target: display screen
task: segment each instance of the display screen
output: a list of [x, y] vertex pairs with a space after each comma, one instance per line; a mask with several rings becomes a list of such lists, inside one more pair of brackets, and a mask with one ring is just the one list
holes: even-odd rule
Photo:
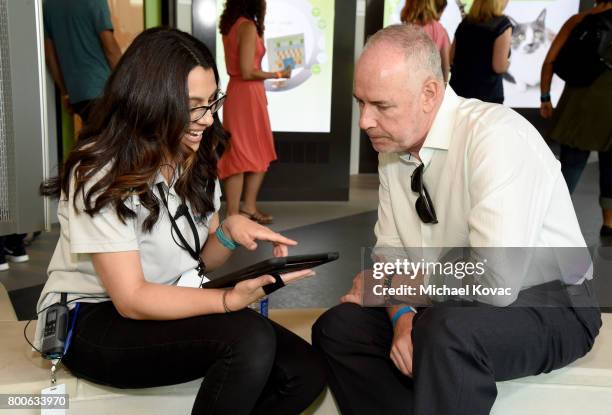
[[[265, 81], [269, 115], [273, 131], [286, 132], [317, 132], [326, 133], [330, 131], [334, 21], [334, 0], [267, 0], [264, 40], [267, 51], [262, 61], [262, 70], [276, 72], [289, 65], [294, 68], [290, 79]], [[223, 90], [227, 87], [229, 79], [226, 71], [222, 38], [217, 30], [216, 55]], [[222, 12], [225, 0], [217, 0], [217, 10], [219, 16]]]
[[[540, 87], [539, 89], [541, 68], [552, 41], [564, 23], [579, 10], [579, 0], [553, 0], [543, 1], [521, 0], [510, 0], [504, 13], [512, 19], [514, 27], [511, 51], [511, 63], [503, 82], [505, 99], [504, 104], [511, 107], [522, 108], [539, 107]], [[457, 27], [461, 21], [460, 5], [463, 4], [465, 12], [469, 11], [472, 1], [448, 0], [448, 5], [441, 17], [440, 21], [447, 31], [452, 42]], [[400, 12], [406, 0], [385, 0], [384, 26], [400, 22]], [[562, 92], [564, 82], [554, 75], [551, 87], [551, 95], [554, 106]]]
[[57, 312], [54, 310], [52, 310], [47, 313], [47, 323], [51, 323], [55, 322], [57, 317]]

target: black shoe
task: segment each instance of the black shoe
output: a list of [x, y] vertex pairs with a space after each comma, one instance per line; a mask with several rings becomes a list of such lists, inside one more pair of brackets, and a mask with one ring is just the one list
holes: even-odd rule
[[29, 261], [29, 257], [22, 242], [18, 246], [14, 247], [10, 247], [4, 246], [4, 254], [9, 261], [18, 263]]
[[9, 265], [6, 260], [3, 250], [0, 250], [0, 271], [5, 271], [9, 269]]
[[600, 236], [603, 237], [612, 237], [612, 227], [607, 226], [603, 224], [600, 230]]

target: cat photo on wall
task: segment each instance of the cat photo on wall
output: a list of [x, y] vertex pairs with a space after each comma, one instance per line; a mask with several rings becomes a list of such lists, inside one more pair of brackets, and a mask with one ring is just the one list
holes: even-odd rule
[[[580, 0], [508, 0], [504, 14], [509, 17], [513, 25], [509, 71], [504, 76], [504, 104], [516, 108], [540, 108], [540, 92], [539, 87], [541, 67], [556, 34], [565, 22], [573, 15], [579, 11]], [[447, 31], [452, 43], [456, 29], [471, 7], [473, 0], [448, 0], [446, 8], [440, 18], [440, 22]], [[384, 0], [385, 8], [384, 25], [399, 23], [401, 10], [407, 0]], [[564, 84], [562, 80], [554, 75], [550, 91], [552, 104], [555, 106], [562, 92]]]
[[519, 91], [525, 91], [528, 89], [538, 88], [540, 81], [540, 69], [556, 33], [546, 27], [546, 9], [543, 9], [539, 14], [535, 20], [526, 22], [519, 22], [510, 16], [508, 16], [513, 25], [511, 47], [510, 66], [508, 70], [504, 75], [504, 79], [508, 82], [516, 85]]

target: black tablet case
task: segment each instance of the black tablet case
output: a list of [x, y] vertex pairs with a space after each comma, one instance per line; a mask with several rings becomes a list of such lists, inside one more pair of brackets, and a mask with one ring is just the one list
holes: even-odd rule
[[281, 274], [289, 272], [312, 268], [335, 260], [339, 258], [339, 252], [329, 252], [327, 253], [271, 258], [223, 276], [214, 279], [204, 284], [201, 288], [222, 288], [231, 287], [244, 280], [261, 276], [266, 274], [275, 273]]

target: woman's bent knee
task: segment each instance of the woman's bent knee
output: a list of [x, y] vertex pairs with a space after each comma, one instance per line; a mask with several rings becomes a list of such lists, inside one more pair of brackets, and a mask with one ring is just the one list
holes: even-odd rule
[[273, 364], [276, 353], [276, 335], [273, 327], [267, 319], [259, 314], [248, 310], [242, 310], [227, 316], [233, 319], [237, 330], [235, 337], [228, 346], [229, 355], [227, 357], [231, 359], [234, 363], [247, 364], [251, 368], [259, 367], [265, 371], [269, 371]]

